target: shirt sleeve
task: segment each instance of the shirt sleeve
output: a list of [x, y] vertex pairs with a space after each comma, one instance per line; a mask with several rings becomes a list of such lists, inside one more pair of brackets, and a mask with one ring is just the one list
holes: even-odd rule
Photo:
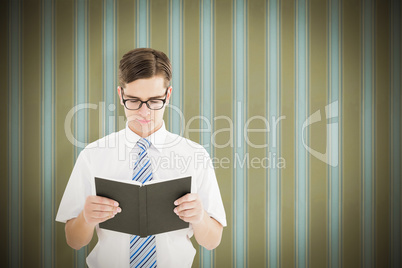
[[56, 218], [56, 221], [62, 222], [64, 223], [69, 220], [76, 217], [80, 214], [83, 209], [85, 203], [86, 197], [92, 193], [92, 186], [91, 181], [92, 175], [89, 163], [87, 158], [85, 154], [85, 148], [80, 154], [76, 162], [70, 177], [61, 201]]
[[225, 227], [227, 225], [225, 212], [220, 192], [212, 162], [207, 151], [204, 150], [206, 162], [205, 165], [201, 165], [198, 168], [197, 185], [197, 191], [203, 203], [204, 208], [210, 216], [216, 220], [220, 223]]

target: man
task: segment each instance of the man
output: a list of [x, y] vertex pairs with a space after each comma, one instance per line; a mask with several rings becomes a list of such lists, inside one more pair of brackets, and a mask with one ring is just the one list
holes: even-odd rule
[[[117, 89], [121, 104], [124, 108], [127, 121], [125, 129], [107, 136], [89, 145], [80, 153], [71, 175], [60, 205], [56, 220], [65, 223], [66, 240], [71, 247], [78, 250], [90, 242], [96, 229], [98, 237], [98, 243], [87, 259], [88, 267], [191, 267], [195, 252], [190, 240], [192, 234], [200, 245], [210, 250], [216, 248], [220, 243], [223, 226], [226, 226], [226, 217], [214, 171], [208, 154], [202, 146], [167, 131], [163, 121], [164, 110], [170, 99], [172, 92], [170, 84], [172, 74], [170, 61], [164, 53], [152, 49], [142, 48], [130, 51], [122, 57], [119, 67], [119, 75], [120, 85]], [[147, 171], [151, 179], [162, 181], [187, 176], [192, 176], [192, 192], [174, 201], [176, 207], [174, 211], [183, 221], [190, 223], [189, 228], [155, 235], [141, 241], [138, 237], [99, 228], [99, 223], [106, 221], [122, 211], [116, 201], [95, 195], [94, 177], [111, 178], [127, 182], [140, 175], [134, 163], [138, 161], [139, 150], [146, 152], [151, 164]], [[156, 165], [167, 159], [183, 159], [187, 168], [177, 168], [178, 165]], [[143, 148], [147, 143], [150, 148]]]

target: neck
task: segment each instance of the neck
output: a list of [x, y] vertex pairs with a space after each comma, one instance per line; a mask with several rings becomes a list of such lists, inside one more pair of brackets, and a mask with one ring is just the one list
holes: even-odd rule
[[145, 131], [139, 130], [132, 125], [130, 124], [128, 125], [131, 131], [132, 131], [139, 136], [143, 138], [145, 138], [149, 136], [157, 131], [162, 127], [163, 123], [162, 123], [157, 126], [156, 126], [149, 131], [143, 132]]

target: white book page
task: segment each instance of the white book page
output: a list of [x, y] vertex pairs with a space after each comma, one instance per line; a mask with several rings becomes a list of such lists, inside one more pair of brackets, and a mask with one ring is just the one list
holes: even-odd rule
[[176, 180], [182, 179], [187, 177], [181, 177], [179, 178], [175, 178], [164, 180], [157, 180], [153, 179], [153, 180], [145, 182], [144, 185], [154, 184], [164, 182]]

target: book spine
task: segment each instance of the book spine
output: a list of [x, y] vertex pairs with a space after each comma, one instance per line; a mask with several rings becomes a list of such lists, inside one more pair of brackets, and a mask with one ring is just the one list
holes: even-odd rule
[[142, 237], [145, 237], [149, 235], [148, 233], [147, 218], [147, 190], [145, 186], [139, 188], [139, 212], [140, 230], [140, 234], [138, 234]]

